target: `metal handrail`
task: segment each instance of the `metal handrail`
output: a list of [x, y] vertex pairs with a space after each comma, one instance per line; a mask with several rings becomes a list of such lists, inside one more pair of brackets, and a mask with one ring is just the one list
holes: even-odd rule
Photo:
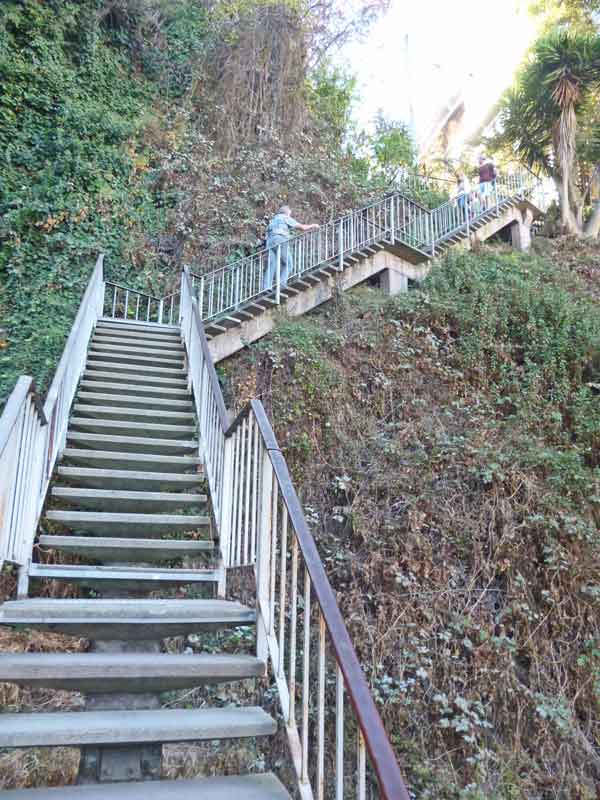
[[30, 559], [33, 541], [56, 460], [65, 440], [70, 409], [80, 377], [85, 366], [88, 342], [95, 324], [102, 311], [104, 293], [103, 270], [103, 256], [99, 256], [80, 305], [43, 407], [31, 377], [23, 376], [18, 380], [0, 420], [0, 566], [5, 560], [24, 568]]
[[[325, 797], [324, 753], [326, 632], [336, 665], [336, 775], [332, 778], [338, 799], [343, 797], [344, 773], [344, 731], [343, 694], [347, 693], [358, 725], [356, 779], [359, 790], [356, 797], [366, 797], [367, 750], [384, 800], [408, 800], [408, 795], [394, 754], [345, 625], [312, 536], [307, 525], [285, 461], [261, 402], [253, 399], [231, 423], [229, 419], [195, 298], [189, 268], [184, 269], [181, 285], [181, 328], [199, 423], [199, 441], [217, 524], [224, 568], [253, 565], [256, 571], [257, 653], [262, 660], [271, 660], [298, 780], [298, 791], [304, 800]], [[318, 650], [320, 685], [317, 701], [320, 730], [316, 737], [317, 759], [309, 759], [308, 716], [310, 666], [303, 655], [303, 669], [297, 671], [298, 569], [304, 568], [304, 650], [311, 645], [311, 609], [318, 610], [319, 625]], [[288, 675], [284, 668], [286, 592], [292, 599]], [[296, 723], [295, 710], [297, 687], [302, 689], [302, 725]], [[295, 584], [287, 587], [287, 560], [291, 560]], [[276, 598], [276, 585], [283, 588]], [[219, 592], [226, 591], [223, 579]], [[346, 779], [356, 780], [347, 772]], [[312, 605], [311, 592], [317, 603]]]
[[[191, 273], [202, 319], [207, 320], [229, 312], [265, 293], [275, 292], [275, 302], [279, 304], [281, 291], [289, 278], [300, 278], [304, 274], [325, 265], [334, 266], [340, 273], [344, 268], [344, 261], [347, 256], [381, 241], [391, 241], [401, 235], [408, 218], [420, 219], [429, 212], [401, 193], [394, 192], [379, 200], [323, 225], [316, 230], [292, 237], [288, 242], [276, 248], [265, 248], [250, 256], [206, 274]], [[409, 236], [405, 242], [414, 248], [414, 242]]]
[[276, 305], [280, 303], [282, 291], [290, 278], [301, 279], [303, 274], [327, 266], [333, 266], [340, 272], [344, 270], [348, 258], [374, 245], [397, 242], [420, 252], [427, 257], [435, 256], [437, 246], [455, 233], [469, 232], [472, 223], [509, 198], [520, 198], [532, 193], [541, 182], [536, 178], [521, 173], [500, 178], [493, 182], [494, 192], [493, 202], [481, 203], [475, 214], [471, 203], [462, 202], [459, 195], [433, 209], [428, 209], [396, 190], [385, 197], [321, 226], [317, 230], [301, 234], [274, 248], [265, 248], [252, 255], [205, 274], [190, 273], [194, 290], [198, 300], [200, 317], [204, 320], [211, 320], [230, 313], [265, 294], [273, 294]]
[[113, 281], [107, 281], [103, 309], [105, 318], [137, 322], [146, 322], [171, 325], [177, 323], [179, 316], [179, 292], [161, 297], [125, 286]]

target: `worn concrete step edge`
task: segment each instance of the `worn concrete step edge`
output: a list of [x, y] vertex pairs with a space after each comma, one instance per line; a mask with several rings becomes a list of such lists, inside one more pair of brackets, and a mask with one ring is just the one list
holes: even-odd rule
[[2, 796], [8, 800], [63, 800], [108, 800], [231, 800], [235, 798], [242, 800], [291, 800], [290, 796], [276, 777], [272, 773], [255, 775], [232, 776], [170, 781], [154, 781], [138, 783], [124, 783], [74, 786], [38, 789], [12, 790], [3, 792]]
[[169, 397], [187, 399], [191, 397], [191, 393], [188, 389], [180, 388], [174, 388], [163, 386], [135, 384], [136, 383], [115, 383], [110, 381], [90, 380], [84, 378], [80, 385], [81, 388], [90, 392], [99, 393], [104, 393], [104, 390], [110, 390], [110, 393], [131, 394], [141, 397], [146, 396], [157, 396], [160, 398]]
[[163, 348], [182, 351], [184, 347], [183, 343], [179, 337], [170, 337], [148, 336], [144, 334], [135, 335], [130, 333], [126, 335], [121, 336], [118, 330], [99, 333], [95, 333], [90, 340], [91, 344], [122, 345], [133, 347], [149, 347], [163, 349]]
[[260, 707], [227, 707], [218, 709], [210, 708], [198, 710], [102, 711], [3, 714], [0, 732], [0, 747], [63, 746], [102, 744], [122, 744], [160, 742], [165, 743], [274, 735], [277, 723]]
[[56, 535], [42, 534], [39, 538], [39, 545], [43, 548], [54, 549], [63, 552], [74, 553], [86, 558], [103, 562], [157, 563], [178, 560], [186, 556], [195, 558], [215, 553], [215, 543], [209, 539], [186, 539], [182, 540], [166, 539], [146, 539], [140, 538], [132, 539], [113, 537], [99, 537], [67, 535]]
[[113, 344], [108, 342], [92, 339], [90, 345], [90, 353], [123, 353], [135, 355], [156, 356], [165, 360], [173, 359], [177, 361], [183, 360], [184, 353], [184, 349], [182, 345], [178, 345], [171, 348], [165, 346], [161, 348], [153, 347], [150, 343], [137, 346], [131, 343], [119, 344]]
[[205, 515], [168, 514], [114, 513], [108, 512], [51, 510], [46, 512], [45, 516], [47, 520], [61, 525], [72, 530], [121, 533], [125, 536], [146, 531], [150, 533], [188, 532], [206, 528], [210, 525], [210, 517]]
[[132, 375], [143, 375], [150, 374], [162, 377], [185, 378], [187, 373], [184, 367], [160, 367], [149, 365], [139, 365], [127, 363], [122, 363], [119, 361], [107, 361], [99, 356], [92, 356], [87, 358], [86, 365], [87, 370], [95, 370], [113, 372], [125, 372]]
[[[89, 418], [93, 417], [104, 418], [113, 418], [124, 421], [130, 421], [129, 416], [143, 421], [148, 418], [153, 421], [157, 419], [156, 409], [138, 408], [127, 406], [98, 405], [90, 404], [76, 403], [73, 407], [74, 416]], [[193, 411], [173, 411], [161, 410], [160, 419], [168, 421], [171, 425], [180, 422], [183, 424], [191, 424], [195, 418]]]
[[101, 489], [108, 489], [157, 491], [162, 492], [162, 485], [171, 490], [181, 491], [194, 486], [200, 486], [204, 480], [203, 473], [188, 474], [182, 473], [141, 471], [114, 469], [98, 469], [82, 467], [73, 467], [59, 466], [56, 473], [60, 478], [64, 478], [80, 486]]
[[187, 451], [191, 453], [198, 450], [198, 443], [190, 440], [168, 439], [150, 437], [124, 436], [105, 434], [83, 433], [67, 430], [67, 441], [75, 443], [82, 447], [89, 446], [95, 446], [101, 449], [106, 449], [110, 447], [118, 451], [132, 451], [149, 452], [158, 454], [164, 451], [170, 452], [175, 451]]
[[90, 391], [80, 391], [77, 396], [77, 401], [85, 404], [85, 408], [90, 408], [110, 402], [114, 406], [122, 406], [141, 405], [145, 410], [171, 408], [177, 410], [193, 412], [194, 407], [192, 401], [188, 400], [165, 399], [148, 397], [141, 397], [131, 396], [124, 394], [114, 394]]
[[102, 640], [109, 639], [157, 640], [167, 637], [183, 635], [198, 631], [253, 625], [256, 617], [254, 610], [233, 601], [218, 600], [126, 599], [113, 600], [105, 599], [68, 599], [29, 598], [25, 600], [7, 601], [0, 608], [0, 624], [20, 628], [33, 628], [41, 630], [59, 631], [68, 635]]
[[76, 565], [46, 564], [31, 563], [29, 569], [29, 576], [34, 579], [55, 580], [93, 585], [107, 582], [127, 584], [150, 584], [159, 587], [166, 584], [171, 585], [181, 585], [195, 583], [216, 583], [219, 579], [219, 572], [214, 569], [176, 569], [147, 567]]
[[159, 472], [172, 471], [176, 474], [180, 474], [202, 464], [201, 459], [196, 456], [184, 456], [133, 452], [129, 453], [107, 450], [99, 450], [67, 447], [62, 452], [61, 460], [70, 463], [90, 463], [106, 465], [111, 467], [127, 465], [130, 470], [142, 469]]
[[174, 377], [166, 377], [154, 375], [150, 373], [133, 373], [126, 370], [120, 371], [90, 369], [88, 364], [83, 375], [83, 380], [98, 382], [104, 381], [124, 383], [131, 385], [136, 385], [143, 389], [146, 385], [170, 387], [174, 388], [187, 389], [187, 381], [184, 376], [180, 378]]
[[162, 691], [265, 676], [266, 664], [254, 656], [225, 654], [173, 655], [151, 653], [45, 653], [0, 653], [0, 681], [26, 686], [70, 689], [99, 692], [125, 691], [136, 692]]
[[128, 333], [131, 331], [143, 331], [151, 335], [176, 336], [181, 336], [181, 331], [180, 326], [175, 324], [173, 325], [151, 322], [143, 320], [125, 320], [104, 316], [98, 319], [95, 330], [102, 330], [110, 328], [114, 328], [124, 333]]
[[198, 493], [169, 492], [133, 491], [104, 489], [94, 489], [71, 487], [53, 486], [50, 493], [54, 498], [76, 503], [84, 501], [106, 501], [114, 503], [125, 502], [138, 503], [142, 505], [146, 503], [156, 503], [173, 506], [199, 506], [207, 503], [207, 495]]
[[160, 434], [165, 436], [182, 437], [194, 436], [197, 428], [193, 425], [183, 423], [173, 424], [164, 424], [153, 421], [137, 422], [126, 420], [107, 420], [84, 417], [76, 414], [70, 418], [70, 428], [90, 430], [100, 433], [104, 431], [113, 431], [117, 433], [138, 434], [146, 433], [154, 438], [153, 434]]
[[[184, 367], [184, 361], [182, 357], [176, 360], [175, 359], [161, 358], [157, 356], [149, 354], [147, 355], [121, 352], [99, 351], [97, 353], [98, 359], [101, 355], [103, 361], [113, 361], [121, 363], [144, 364], [159, 366], [170, 368], [176, 366], [180, 368]], [[88, 357], [93, 356], [95, 353], [90, 353]]]

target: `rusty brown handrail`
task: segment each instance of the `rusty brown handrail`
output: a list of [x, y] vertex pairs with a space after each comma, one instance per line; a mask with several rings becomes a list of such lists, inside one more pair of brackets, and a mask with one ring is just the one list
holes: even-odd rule
[[[385, 800], [410, 800], [399, 766], [343, 619], [334, 593], [325, 571], [313, 537], [308, 527], [284, 457], [280, 449], [262, 402], [253, 399], [236, 419], [235, 425], [252, 410], [270, 457], [291, 522], [296, 532], [306, 568], [309, 572], [337, 659], [344, 676], [349, 696], [360, 725], [371, 760], [379, 781], [379, 787]], [[234, 426], [230, 427], [229, 434], [233, 433]]]

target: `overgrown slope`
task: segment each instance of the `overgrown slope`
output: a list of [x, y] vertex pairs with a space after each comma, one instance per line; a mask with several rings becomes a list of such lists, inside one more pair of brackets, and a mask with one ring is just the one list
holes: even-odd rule
[[[354, 83], [350, 78], [308, 60], [332, 24], [346, 24], [339, 14], [326, 16], [334, 0], [313, 3], [216, 0], [211, 3], [183, 0], [5, 0], [0, 11], [0, 407], [20, 374], [33, 374], [42, 392], [47, 388], [98, 252], [105, 252], [108, 277], [160, 295], [175, 288], [183, 261], [193, 262], [199, 270], [253, 250], [264, 235], [266, 220], [285, 200], [291, 203], [299, 217], [322, 222], [386, 186], [385, 174], [370, 175], [367, 162], [346, 147]], [[371, 10], [378, 4], [357, 3]]]
[[[588, 289], [600, 281], [600, 252], [564, 242], [546, 258], [493, 251], [452, 257], [435, 269], [422, 291], [389, 301], [373, 289], [359, 289], [309, 317], [282, 321], [271, 336], [234, 358], [223, 368], [237, 402], [260, 395], [269, 408], [346, 620], [413, 791], [418, 798], [594, 798], [600, 786], [599, 722], [600, 648], [598, 615], [600, 522], [600, 317]], [[586, 261], [585, 284], [568, 268]]]

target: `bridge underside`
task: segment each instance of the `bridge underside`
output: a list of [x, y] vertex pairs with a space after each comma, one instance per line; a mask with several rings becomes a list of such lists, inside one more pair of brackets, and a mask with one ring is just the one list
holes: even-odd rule
[[[254, 315], [246, 314], [244, 319], [235, 319], [235, 315], [228, 319], [236, 323], [231, 327], [224, 326], [209, 342], [210, 351], [215, 363], [219, 362], [266, 335], [272, 330], [283, 311], [290, 317], [297, 317], [330, 300], [336, 292], [348, 290], [369, 279], [379, 275], [381, 288], [391, 296], [408, 290], [408, 280], [422, 281], [430, 271], [431, 259], [427, 254], [413, 250], [402, 242], [382, 243], [378, 251], [360, 258], [346, 260], [343, 272], [331, 272], [327, 275], [319, 274], [319, 281], [295, 293], [279, 306], [272, 305]], [[527, 250], [530, 244], [530, 228], [533, 218], [541, 212], [525, 200], [518, 205], [511, 206], [479, 227], [468, 236], [463, 235], [455, 241], [449, 241], [438, 250], [440, 254], [453, 247], [468, 249], [489, 239], [501, 230], [510, 226], [513, 246], [520, 250]], [[257, 311], [254, 305], [251, 310]]]

